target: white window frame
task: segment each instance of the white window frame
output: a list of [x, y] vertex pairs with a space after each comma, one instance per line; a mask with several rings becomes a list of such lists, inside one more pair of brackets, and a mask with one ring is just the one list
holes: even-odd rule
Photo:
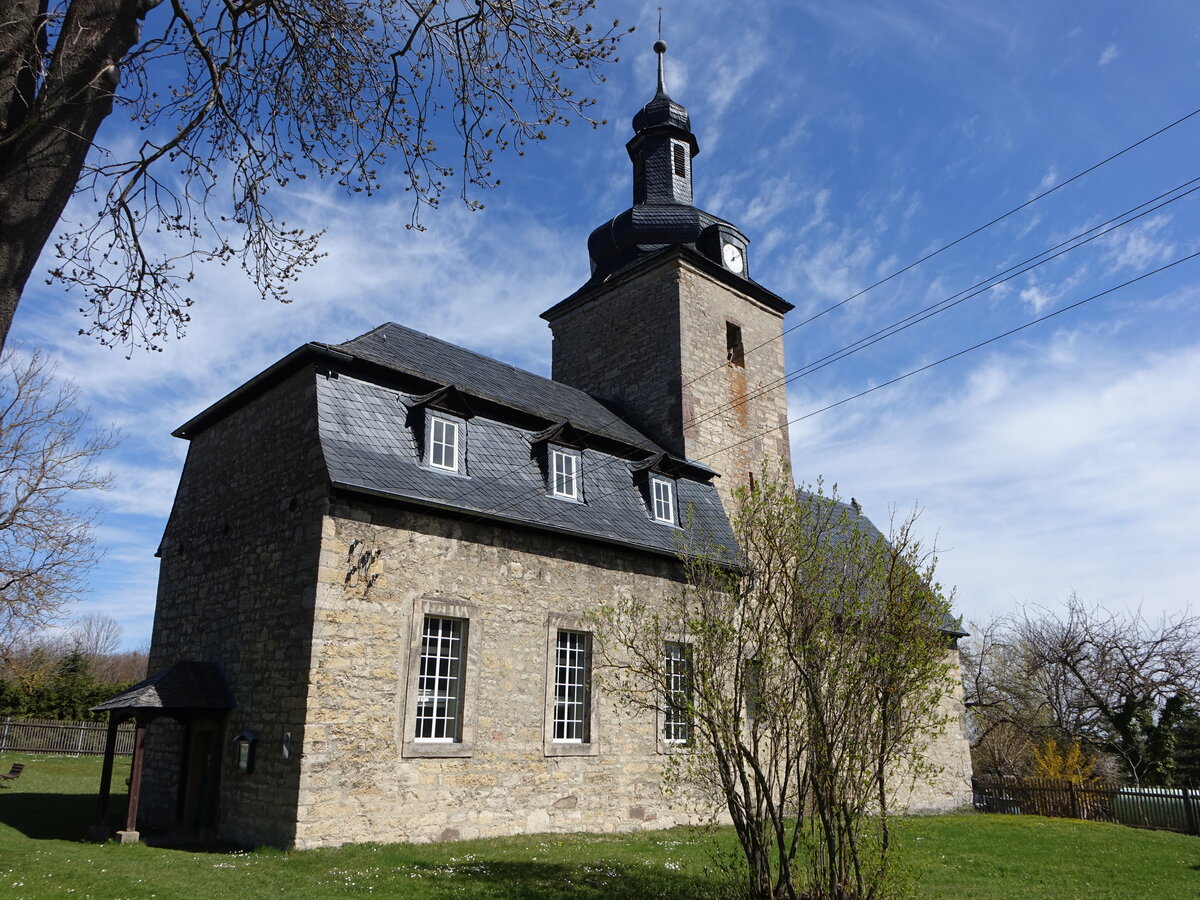
[[[547, 658], [544, 737], [544, 752], [546, 756], [594, 756], [599, 754], [597, 723], [597, 706], [594, 688], [592, 651], [594, 636], [580, 617], [551, 613], [547, 620]], [[563, 682], [559, 681], [563, 673], [558, 663], [560, 634], [573, 641], [582, 638], [583, 646], [576, 648], [574, 652], [582, 655], [567, 662], [581, 662], [583, 673], [583, 716], [575, 720], [581, 728], [578, 737], [557, 737], [556, 725], [563, 720], [560, 714]]]
[[[445, 599], [418, 598], [414, 603], [409, 636], [405, 714], [399, 724], [401, 755], [405, 757], [467, 757], [473, 755], [477, 720], [477, 685], [479, 669], [480, 621], [473, 605]], [[422, 672], [425, 642], [426, 621], [451, 621], [459, 623], [457, 670], [457, 706], [453, 736], [417, 737], [418, 730], [425, 719], [421, 714], [422, 694], [428, 694], [428, 689], [422, 690], [429, 674]]]
[[[461, 462], [465, 430], [465, 422], [443, 415], [430, 413], [427, 425], [427, 463], [432, 468], [456, 473], [462, 470]], [[445, 464], [445, 448], [450, 448], [453, 455], [452, 464]], [[445, 441], [444, 429], [452, 429], [453, 442]], [[439, 425], [443, 430], [443, 439], [439, 441], [438, 436]], [[436, 461], [441, 447], [442, 462]]]
[[[693, 660], [691, 643], [678, 640], [664, 642], [663, 653], [665, 688], [659, 731], [661, 749], [668, 751], [690, 747], [693, 740], [694, 728], [687, 711], [691, 704], [692, 687], [691, 683]], [[683, 703], [682, 710], [676, 698], [682, 698]]]
[[[551, 495], [560, 499], [581, 502], [581, 453], [552, 445], [549, 452], [548, 469]], [[560, 489], [560, 462], [563, 463], [563, 489]], [[569, 462], [569, 473], [565, 470]]]
[[469, 634], [469, 621], [464, 619], [426, 614], [423, 618], [417, 693], [417, 709], [414, 721], [414, 741], [457, 743], [461, 737], [461, 718], [465, 669], [465, 650]]
[[649, 480], [649, 490], [650, 512], [653, 519], [658, 522], [672, 525], [676, 525], [675, 506], [675, 484], [673, 480], [660, 476], [652, 475]]

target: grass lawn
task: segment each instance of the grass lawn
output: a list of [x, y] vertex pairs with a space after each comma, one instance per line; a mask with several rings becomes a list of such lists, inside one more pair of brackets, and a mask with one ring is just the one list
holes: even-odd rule
[[[204, 900], [239, 897], [300, 896], [314, 900], [339, 897], [470, 898], [587, 898], [621, 900], [728, 896], [730, 885], [716, 861], [737, 851], [731, 830], [680, 829], [624, 835], [545, 835], [424, 845], [364, 845], [307, 852], [190, 850], [85, 843], [82, 836], [95, 814], [100, 760], [0, 754], [3, 772], [15, 761], [29, 764], [20, 780], [0, 790], [0, 897], [193, 898]], [[966, 814], [898, 820], [898, 858], [916, 898], [1127, 898], [1165, 900], [1200, 897], [1200, 838], [1093, 823], [1025, 817]], [[114, 821], [121, 819], [124, 797], [113, 795]], [[113, 773], [116, 786], [123, 786], [128, 760]]]

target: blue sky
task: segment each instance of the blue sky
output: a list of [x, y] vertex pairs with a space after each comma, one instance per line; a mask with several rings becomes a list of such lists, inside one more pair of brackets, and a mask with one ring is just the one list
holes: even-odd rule
[[[701, 150], [694, 167], [696, 204], [737, 224], [751, 239], [750, 264], [755, 279], [797, 305], [786, 324], [794, 326], [1200, 107], [1200, 18], [1193, 3], [756, 2], [725, 4], [663, 1], [669, 92], [689, 108]], [[962, 614], [977, 622], [1026, 604], [1055, 605], [1074, 590], [1091, 602], [1172, 614], [1188, 607], [1200, 582], [1200, 259], [1186, 262], [1029, 329], [791, 426], [796, 477], [834, 482], [882, 526], [893, 509], [921, 508], [920, 531], [942, 548], [940, 572]], [[131, 647], [149, 639], [157, 577], [156, 549], [187, 448], [169, 432], [230, 390], [306, 340], [343, 341], [390, 319], [545, 375], [549, 370], [550, 333], [538, 315], [588, 278], [587, 234], [630, 203], [629, 120], [653, 93], [656, 3], [615, 2], [603, 11], [638, 27], [595, 92], [605, 128], [570, 127], [496, 169], [503, 183], [475, 214], [448, 202], [421, 234], [404, 229], [410, 209], [396, 177], [369, 201], [311, 182], [287, 198], [287, 220], [328, 229], [323, 245], [330, 255], [295, 288], [290, 306], [269, 305], [232, 269], [202, 271], [189, 335], [158, 353], [113, 351], [80, 336], [79, 299], [35, 280], [18, 313], [10, 341], [47, 350], [81, 387], [97, 421], [117, 424], [126, 441], [108, 457], [114, 488], [99, 498], [104, 559], [79, 610], [116, 616]], [[1199, 115], [787, 336], [788, 369], [797, 369], [1200, 175]], [[791, 383], [788, 400], [795, 419], [1200, 250], [1200, 190], [876, 345]], [[100, 138], [114, 144], [130, 137], [115, 116]]]

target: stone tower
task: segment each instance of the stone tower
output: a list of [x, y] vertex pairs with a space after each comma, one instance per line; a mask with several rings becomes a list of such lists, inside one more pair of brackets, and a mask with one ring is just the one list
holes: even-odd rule
[[553, 379], [580, 388], [607, 402], [622, 417], [675, 455], [703, 463], [720, 473], [720, 495], [731, 512], [731, 492], [767, 465], [787, 465], [789, 450], [782, 330], [783, 316], [793, 305], [751, 279], [746, 237], [735, 226], [693, 205], [693, 160], [699, 151], [687, 110], [667, 95], [664, 76], [665, 43], [657, 41], [658, 82], [656, 95], [633, 118], [634, 137], [626, 144], [633, 168], [633, 206], [593, 231], [588, 242], [593, 275], [580, 289], [542, 314], [553, 330]]

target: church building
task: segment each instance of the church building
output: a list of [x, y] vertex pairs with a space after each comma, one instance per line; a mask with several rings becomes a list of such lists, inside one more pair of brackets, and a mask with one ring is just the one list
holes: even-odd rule
[[[190, 447], [164, 538], [148, 680], [100, 707], [139, 725], [132, 787], [135, 828], [192, 831], [241, 842], [307, 848], [365, 841], [443, 840], [516, 833], [657, 828], [697, 820], [695, 807], [661, 792], [659, 774], [677, 747], [679, 723], [650, 712], [629, 717], [593, 682], [590, 612], [624, 597], [651, 598], [679, 590], [684, 576], [679, 554], [691, 546], [736, 548], [729, 522], [733, 491], [764, 466], [789, 459], [782, 330], [789, 303], [753, 279], [748, 238], [735, 226], [693, 205], [693, 163], [699, 149], [686, 109], [665, 92], [660, 41], [658, 91], [633, 119], [631, 207], [592, 231], [590, 280], [542, 313], [553, 335], [552, 379], [541, 377], [390, 322], [342, 344], [304, 344], [176, 430]], [[943, 772], [911, 795], [912, 809], [947, 810], [969, 802], [969, 757], [960, 723], [932, 751]]]

